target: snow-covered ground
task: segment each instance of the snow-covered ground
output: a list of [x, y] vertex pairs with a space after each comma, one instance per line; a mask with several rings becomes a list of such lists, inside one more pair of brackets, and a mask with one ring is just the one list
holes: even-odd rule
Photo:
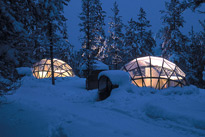
[[171, 88], [164, 90], [156, 90], [149, 88], [139, 88], [132, 85], [118, 88], [113, 90], [110, 97], [103, 101], [97, 101], [97, 90], [93, 90], [89, 91], [85, 90], [85, 80], [77, 77], [69, 78], [57, 78], [55, 86], [51, 85], [51, 79], [36, 79], [31, 76], [25, 76], [22, 80], [22, 86], [12, 95], [7, 95], [7, 104], [0, 104], [0, 137], [192, 137], [205, 136], [205, 90], [190, 86], [182, 88]]

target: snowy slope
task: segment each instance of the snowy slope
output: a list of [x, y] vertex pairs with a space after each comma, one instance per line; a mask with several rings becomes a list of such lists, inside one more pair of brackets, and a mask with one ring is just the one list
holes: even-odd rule
[[97, 90], [85, 91], [85, 79], [75, 77], [73, 78], [57, 78], [55, 86], [51, 86], [51, 79], [36, 79], [31, 76], [25, 76], [22, 81], [22, 86], [13, 95], [7, 96], [7, 103], [0, 105], [0, 137], [82, 137], [154, 137], [192, 137], [205, 136], [205, 98], [205, 90], [199, 89], [193, 86], [182, 88], [172, 88], [160, 91], [147, 88], [139, 88], [132, 85], [114, 89], [110, 97], [103, 101], [97, 102]]

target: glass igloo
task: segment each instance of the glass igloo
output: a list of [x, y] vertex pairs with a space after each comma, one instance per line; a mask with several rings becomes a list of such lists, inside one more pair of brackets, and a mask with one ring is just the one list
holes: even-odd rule
[[163, 89], [169, 87], [174, 87], [179, 86], [181, 87], [185, 85], [186, 84], [185, 79], [185, 73], [177, 66], [173, 63], [163, 58], [159, 57], [149, 56], [145, 56], [147, 57], [143, 57], [137, 58], [131, 61], [124, 66], [123, 66], [122, 70], [123, 70], [129, 73], [133, 84], [134, 84], [140, 87], [150, 87], [158, 89]]
[[[33, 76], [39, 79], [46, 78], [50, 78], [52, 76], [51, 71], [51, 60], [49, 59], [42, 59], [41, 61], [34, 64], [33, 67]], [[57, 59], [53, 59], [54, 73], [54, 77], [73, 77], [74, 75], [74, 74], [71, 67], [68, 64], [61, 60]]]

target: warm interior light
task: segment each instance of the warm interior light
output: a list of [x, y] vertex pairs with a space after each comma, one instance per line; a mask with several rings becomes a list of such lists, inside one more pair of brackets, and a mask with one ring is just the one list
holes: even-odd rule
[[178, 67], [173, 63], [163, 58], [159, 57], [147, 56], [148, 57], [143, 57], [135, 59], [131, 61], [122, 68], [122, 70], [127, 71], [130, 75], [132, 79], [132, 83], [139, 86], [140, 87], [144, 87], [142, 86], [157, 88], [157, 89], [166, 88], [170, 86], [180, 86], [185, 85], [185, 73]]
[[[33, 70], [33, 76], [39, 79], [46, 78], [47, 78], [51, 77], [52, 73], [51, 75], [51, 60], [46, 59], [42, 59], [41, 61], [36, 63], [35, 65], [34, 63]], [[73, 77], [74, 75], [74, 74], [71, 67], [63, 61], [58, 59], [53, 59], [54, 69], [54, 77]]]

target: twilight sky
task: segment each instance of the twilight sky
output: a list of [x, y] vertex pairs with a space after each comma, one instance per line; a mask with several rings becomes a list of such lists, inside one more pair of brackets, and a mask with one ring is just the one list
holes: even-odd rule
[[[166, 9], [165, 8], [165, 1], [170, 1], [168, 0], [116, 0], [119, 6], [120, 13], [119, 11], [119, 13], [122, 17], [123, 23], [125, 24], [132, 18], [137, 21], [137, 15], [139, 12], [140, 7], [144, 8], [144, 9], [147, 14], [147, 19], [150, 20], [150, 24], [153, 26], [151, 28], [154, 34], [155, 35], [162, 26], [162, 20], [160, 20], [161, 16], [160, 12], [158, 11]], [[79, 16], [82, 10], [81, 7], [81, 0], [70, 0], [67, 7], [66, 6], [64, 11], [67, 19], [68, 19], [67, 24], [68, 28], [69, 40], [75, 47], [75, 49], [77, 49], [81, 48], [81, 45], [79, 39], [81, 34], [79, 31], [79, 25], [80, 21]], [[203, 28], [199, 25], [198, 20], [203, 20], [205, 19], [205, 15], [200, 14], [196, 12], [197, 13], [194, 13], [190, 10], [186, 10], [183, 15], [186, 22], [183, 29], [182, 30], [186, 35], [191, 28], [192, 24], [197, 32]], [[107, 36], [108, 34], [108, 23], [110, 20], [108, 17], [113, 15], [111, 8], [113, 8], [113, 4], [115, 0], [101, 0], [103, 9], [106, 13], [106, 16], [105, 21], [106, 25], [105, 29]], [[205, 9], [205, 4], [204, 4], [198, 9]]]

